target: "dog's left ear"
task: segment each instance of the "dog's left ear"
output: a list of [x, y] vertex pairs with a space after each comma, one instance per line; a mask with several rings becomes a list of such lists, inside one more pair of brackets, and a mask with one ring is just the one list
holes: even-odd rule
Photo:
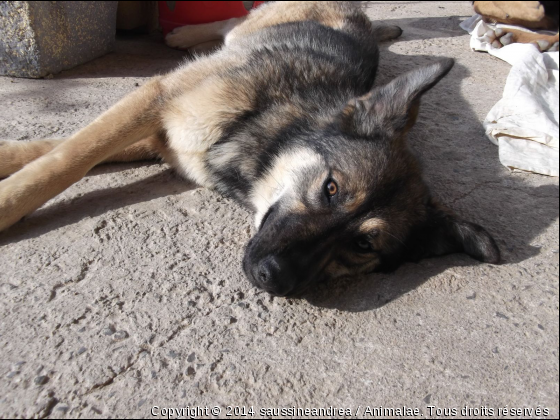
[[350, 101], [342, 112], [341, 121], [343, 130], [349, 133], [367, 137], [380, 138], [392, 138], [406, 132], [414, 125], [419, 109], [420, 99], [422, 95], [434, 86], [450, 71], [454, 64], [454, 59], [446, 58], [435, 63], [407, 73], [394, 79], [387, 84], [376, 88], [364, 96]]
[[417, 261], [424, 258], [454, 253], [463, 252], [480, 261], [497, 265], [501, 261], [500, 251], [495, 241], [489, 233], [479, 225], [460, 219], [450, 210], [430, 200], [427, 209], [427, 218], [425, 222], [413, 229], [408, 240], [406, 260]]

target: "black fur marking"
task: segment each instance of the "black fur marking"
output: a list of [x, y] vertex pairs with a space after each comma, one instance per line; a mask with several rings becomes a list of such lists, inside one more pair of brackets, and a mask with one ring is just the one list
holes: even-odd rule
[[[352, 97], [366, 93], [373, 84], [377, 65], [378, 51], [374, 42], [362, 43], [354, 34], [363, 32], [354, 30], [353, 34], [338, 31], [310, 21], [278, 25], [265, 30], [266, 43], [255, 48], [246, 65], [228, 72], [227, 77], [233, 86], [252, 85], [251, 92], [255, 92], [250, 108], [234, 120], [224, 126], [222, 138], [211, 147], [209, 154], [232, 140], [240, 146], [242, 156], [233, 159], [226, 168], [212, 166], [211, 159], [207, 159], [207, 167], [217, 181], [218, 190], [246, 204], [250, 185], [270, 168], [273, 161], [281, 152], [303, 140], [308, 147], [308, 134], [317, 129], [327, 116], [336, 114], [344, 103]], [[254, 160], [254, 171], [245, 174], [241, 169], [248, 156]], [[285, 120], [287, 124], [272, 129], [269, 122], [273, 113], [276, 120]]]

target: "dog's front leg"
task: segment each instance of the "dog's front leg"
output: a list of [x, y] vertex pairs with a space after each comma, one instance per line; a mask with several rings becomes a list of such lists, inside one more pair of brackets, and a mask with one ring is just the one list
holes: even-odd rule
[[123, 99], [89, 125], [72, 136], [49, 152], [30, 163], [10, 177], [0, 182], [0, 230], [4, 230], [82, 178], [91, 168], [133, 144], [161, 130], [161, 118], [160, 113], [163, 102], [161, 78], [156, 78]]

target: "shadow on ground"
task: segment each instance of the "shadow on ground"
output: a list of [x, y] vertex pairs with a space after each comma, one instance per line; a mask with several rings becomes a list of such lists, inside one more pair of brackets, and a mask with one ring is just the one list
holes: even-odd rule
[[[38, 210], [30, 216], [22, 220], [7, 231], [0, 234], [0, 246], [27, 239], [39, 237], [51, 231], [68, 226], [83, 219], [98, 216], [111, 210], [122, 208], [138, 203], [150, 201], [158, 198], [182, 193], [196, 188], [196, 185], [183, 179], [176, 174], [173, 169], [167, 169], [141, 180], [122, 186], [92, 191], [70, 200], [57, 203]], [[93, 169], [86, 177], [108, 174], [121, 171], [127, 168], [140, 166], [137, 164], [106, 164]]]
[[[450, 16], [444, 18], [440, 17], [395, 19], [384, 19], [381, 23], [388, 25], [394, 25], [410, 29], [403, 32], [403, 35], [396, 41], [423, 40], [427, 40], [437, 38], [450, 38], [464, 35], [465, 33], [458, 25], [468, 17], [460, 16]], [[415, 31], [410, 31], [411, 27]], [[437, 27], [437, 30], [432, 29]]]

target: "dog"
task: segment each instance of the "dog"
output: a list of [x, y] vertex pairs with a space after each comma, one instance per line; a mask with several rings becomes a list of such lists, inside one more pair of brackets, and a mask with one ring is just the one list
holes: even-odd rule
[[453, 59], [443, 59], [400, 76], [383, 86], [374, 87], [379, 55], [377, 42], [398, 37], [402, 31], [397, 26], [374, 26], [354, 2], [281, 2], [264, 4], [244, 18], [211, 24], [182, 27], [168, 36], [168, 44], [186, 48], [221, 35], [226, 40], [223, 49], [185, 64], [168, 75], [153, 78], [68, 139], [26, 142], [6, 141], [0, 145], [0, 177], [8, 177], [0, 182], [0, 231], [7, 228], [80, 179], [96, 164], [162, 158], [187, 178], [232, 198], [255, 212], [256, 233], [248, 243], [242, 263], [245, 274], [254, 285], [276, 296], [297, 295], [317, 282], [330, 278], [393, 270], [402, 263], [461, 251], [485, 263], [499, 263], [501, 254], [492, 236], [479, 225], [463, 220], [435, 201], [422, 177], [419, 163], [407, 146], [406, 135], [416, 121], [421, 97], [452, 69]]
[[498, 23], [517, 26], [532, 30], [541, 30], [556, 31], [555, 36], [512, 28], [498, 28], [493, 35], [494, 41], [493, 45], [498, 48], [513, 43], [533, 43], [541, 51], [558, 51], [559, 41], [559, 6], [557, 1], [473, 1], [473, 7], [475, 12], [479, 14], [486, 23], [494, 24]]

